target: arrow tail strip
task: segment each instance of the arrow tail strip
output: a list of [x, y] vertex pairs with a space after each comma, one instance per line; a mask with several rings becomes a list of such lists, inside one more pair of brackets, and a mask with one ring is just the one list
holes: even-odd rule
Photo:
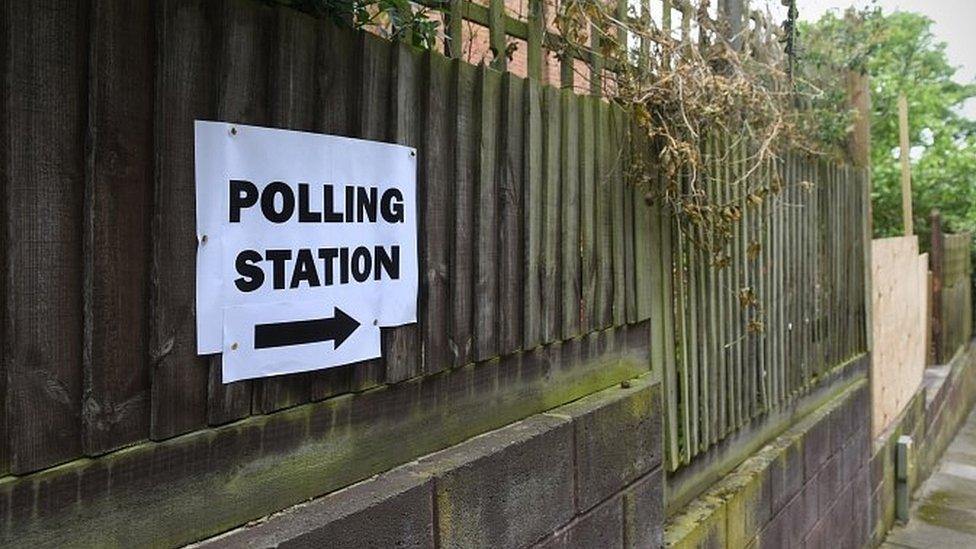
[[260, 349], [321, 342], [335, 339], [334, 326], [335, 322], [332, 318], [264, 324], [258, 324], [254, 326], [254, 349]]

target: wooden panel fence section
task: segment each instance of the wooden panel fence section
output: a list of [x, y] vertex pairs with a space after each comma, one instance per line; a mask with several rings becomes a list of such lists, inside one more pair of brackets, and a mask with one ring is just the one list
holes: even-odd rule
[[[670, 276], [658, 261], [670, 245], [659, 237], [669, 230], [623, 177], [631, 131], [625, 110], [594, 97], [583, 97], [532, 81], [352, 31], [291, 11], [245, 0], [159, 0], [152, 11], [127, 11], [125, 1], [94, 0], [91, 18], [71, 2], [43, 1], [19, 10], [9, 6], [2, 24], [4, 81], [0, 117], [2, 137], [3, 296], [0, 473], [20, 475], [148, 440], [162, 440], [211, 426], [537, 348], [663, 315], [669, 309], [668, 290], [655, 287]], [[221, 385], [219, 358], [196, 355], [193, 120], [216, 119], [402, 143], [418, 148], [420, 287], [418, 325], [383, 331], [384, 358], [325, 371]], [[670, 334], [662, 323], [655, 341], [662, 357]]]
[[942, 364], [947, 363], [963, 346], [968, 344], [972, 336], [972, 272], [971, 257], [972, 235], [968, 232], [956, 234], [942, 234], [941, 328], [941, 355], [937, 357], [937, 363]]
[[[704, 144], [706, 161], [721, 178], [710, 192], [716, 203], [742, 212], [733, 226], [730, 244], [718, 250], [712, 243], [707, 226], [678, 224], [671, 215], [670, 244], [672, 259], [673, 292], [669, 297], [672, 312], [663, 318], [667, 330], [673, 325], [675, 356], [664, 358], [666, 400], [668, 404], [666, 453], [671, 471], [678, 469], [753, 420], [808, 391], [829, 371], [866, 351], [863, 262], [863, 216], [859, 216], [866, 174], [850, 169], [795, 155], [751, 171], [749, 147], [729, 136], [717, 136]], [[692, 193], [694, 182], [684, 177], [685, 192]]]

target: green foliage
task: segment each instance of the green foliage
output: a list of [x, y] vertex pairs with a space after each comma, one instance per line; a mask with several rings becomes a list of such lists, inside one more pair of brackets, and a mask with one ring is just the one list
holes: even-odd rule
[[433, 47], [438, 35], [438, 21], [430, 19], [426, 8], [414, 6], [409, 0], [264, 0], [270, 4], [286, 6], [318, 17], [327, 18], [340, 25], [356, 28], [372, 28], [385, 37], [409, 43], [415, 46], [427, 49]]
[[953, 80], [956, 70], [948, 61], [944, 44], [937, 41], [932, 32], [932, 21], [923, 15], [907, 12], [884, 13], [876, 7], [857, 12], [849, 11], [842, 16], [827, 12], [817, 23], [800, 25], [800, 63], [805, 85], [817, 91], [814, 101], [822, 107], [834, 105], [833, 114], [825, 108], [825, 116], [833, 117], [822, 140], [842, 144], [850, 125], [850, 113], [835, 107], [845, 103], [846, 91], [839, 70], [848, 69], [867, 71], [871, 79], [872, 113], [871, 123], [874, 226], [876, 236], [902, 235], [900, 170], [899, 161], [898, 95], [905, 92], [909, 106], [909, 137], [913, 150], [912, 174], [915, 226], [926, 243], [929, 212], [935, 207], [942, 212], [944, 223], [950, 231], [973, 230], [976, 223], [976, 125], [959, 112], [965, 100], [976, 97], [976, 85], [958, 83]]

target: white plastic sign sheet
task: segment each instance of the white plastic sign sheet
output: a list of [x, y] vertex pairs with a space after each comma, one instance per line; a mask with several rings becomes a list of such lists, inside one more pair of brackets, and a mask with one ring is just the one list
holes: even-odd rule
[[195, 148], [197, 235], [197, 333], [199, 354], [223, 353], [222, 382], [327, 368], [381, 356], [380, 329], [415, 322], [417, 297], [416, 190], [416, 151], [408, 147], [326, 135], [208, 121], [195, 121]]

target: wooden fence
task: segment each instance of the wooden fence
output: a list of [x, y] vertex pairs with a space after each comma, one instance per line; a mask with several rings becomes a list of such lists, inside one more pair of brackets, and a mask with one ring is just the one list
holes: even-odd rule
[[[863, 350], [863, 174], [796, 156], [751, 175], [751, 184], [779, 173], [784, 190], [761, 208], [743, 207], [729, 268], [715, 269], [665, 209], [647, 206], [643, 191], [626, 184], [623, 177], [635, 144], [626, 111], [606, 101], [503, 72], [504, 61], [479, 68], [432, 51], [425, 52], [249, 0], [160, 0], [154, 4], [93, 0], [87, 9], [69, 0], [43, 0], [8, 9], [2, 24], [3, 85], [0, 106], [3, 274], [0, 475], [23, 475], [57, 465], [342, 395], [459, 369], [595, 334], [649, 333], [653, 364], [666, 375], [668, 463], [673, 471], [751, 420], [816, 384], [822, 373]], [[194, 119], [214, 119], [402, 143], [419, 149], [420, 267], [419, 323], [383, 331], [383, 358], [330, 370], [222, 385], [219, 356], [196, 356], [194, 309], [195, 245], [193, 126]], [[543, 50], [541, 18], [515, 24], [492, 0], [486, 12], [467, 7], [464, 16], [486, 16], [495, 46], [510, 32], [525, 32], [533, 77]], [[717, 139], [711, 160], [733, 178], [745, 149]], [[695, 10], [684, 2], [682, 29], [690, 28]], [[443, 399], [464, 399], [469, 387], [460, 385]], [[462, 2], [448, 3], [455, 22]], [[731, 187], [725, 199], [746, 200]], [[759, 307], [742, 298], [747, 288]]]
[[[674, 356], [665, 357], [668, 441], [666, 455], [673, 471], [756, 418], [805, 392], [832, 368], [866, 352], [864, 274], [864, 172], [796, 156], [764, 166], [742, 182], [746, 149], [726, 136], [716, 141], [709, 158], [716, 173], [724, 174], [719, 203], [738, 203], [741, 213], [728, 251], [732, 260], [726, 268], [716, 268], [718, 253], [707, 252], [707, 233], [687, 234], [672, 225], [670, 249], [673, 263], [672, 302], [674, 333]], [[782, 191], [771, 193], [765, 201], [752, 204], [746, 199], [751, 189], [767, 188], [776, 181], [782, 182]]]
[[[659, 242], [644, 238], [656, 223], [638, 191], [622, 181], [628, 122], [622, 108], [511, 75], [343, 29], [287, 9], [274, 9], [252, 1], [165, 0], [154, 11], [144, 3], [95, 1], [90, 15], [70, 1], [27, 4], [4, 20], [3, 185], [4, 253], [3, 350], [5, 422], [0, 427], [0, 473], [24, 474], [84, 456], [95, 456], [146, 440], [162, 440], [195, 430], [516, 353], [601, 330], [644, 322], [652, 316], [652, 278], [661, 271]], [[193, 127], [194, 119], [215, 119], [402, 143], [419, 148], [420, 289], [419, 324], [383, 331], [383, 359], [329, 370], [221, 385], [219, 356], [196, 355], [194, 309], [195, 245]]]

